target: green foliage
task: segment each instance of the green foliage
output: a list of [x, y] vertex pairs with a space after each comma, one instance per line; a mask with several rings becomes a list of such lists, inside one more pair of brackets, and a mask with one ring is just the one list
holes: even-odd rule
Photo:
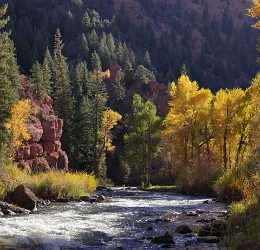
[[155, 79], [155, 77], [153, 73], [142, 65], [138, 66], [138, 67], [135, 72], [135, 76], [136, 80], [141, 82], [147, 84], [151, 81], [154, 81]]
[[[39, 62], [37, 62], [32, 66], [31, 75], [31, 83], [34, 96], [40, 99], [41, 98], [49, 94], [50, 94], [50, 88], [49, 81], [50, 77], [44, 74], [43, 67]], [[47, 73], [48, 71], [44, 72]]]
[[54, 104], [54, 108], [60, 118], [62, 118], [64, 122], [64, 129], [62, 139], [63, 144], [67, 152], [70, 152], [71, 146], [71, 133], [73, 110], [73, 102], [71, 88], [70, 78], [68, 66], [66, 62], [66, 58], [64, 56], [62, 52], [63, 48], [63, 43], [61, 38], [61, 34], [59, 30], [56, 31], [55, 38], [54, 56], [53, 61], [53, 90]]
[[139, 183], [143, 182], [145, 186], [149, 186], [150, 184], [152, 161], [158, 156], [160, 139], [159, 140], [160, 123], [160, 119], [157, 114], [156, 106], [149, 100], [144, 102], [141, 96], [136, 93], [133, 98], [132, 109], [132, 113], [127, 120], [126, 124], [127, 132], [124, 137], [125, 147], [125, 159], [127, 163], [130, 168], [130, 178], [136, 179]]
[[9, 32], [1, 32], [1, 29], [5, 28], [5, 27], [8, 22], [8, 18], [4, 18], [7, 10], [7, 5], [4, 6], [0, 7], [0, 144], [6, 141], [6, 132], [4, 128], [5, 123], [10, 114], [11, 106], [17, 101], [19, 88], [19, 77], [18, 66], [16, 61], [14, 45], [9, 36]]

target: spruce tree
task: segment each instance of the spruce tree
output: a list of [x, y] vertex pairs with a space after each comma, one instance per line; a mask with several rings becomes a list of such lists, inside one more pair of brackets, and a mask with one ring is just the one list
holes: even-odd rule
[[46, 87], [47, 93], [49, 95], [51, 95], [53, 92], [52, 72], [53, 66], [53, 61], [52, 57], [48, 48], [47, 47], [45, 54], [42, 66], [43, 80]]
[[92, 54], [91, 59], [91, 66], [93, 71], [102, 71], [102, 67], [100, 58], [97, 52], [95, 50]]
[[40, 63], [38, 62], [37, 62], [33, 64], [31, 72], [31, 81], [32, 89], [34, 97], [38, 98], [39, 99], [44, 96], [48, 94], [48, 89], [46, 89], [44, 83], [42, 67]]
[[54, 108], [60, 118], [62, 118], [64, 122], [64, 129], [62, 137], [62, 141], [65, 149], [69, 154], [71, 145], [71, 133], [73, 110], [73, 101], [72, 97], [70, 79], [68, 66], [65, 58], [62, 52], [63, 48], [63, 44], [61, 34], [59, 30], [56, 31], [55, 38], [54, 56], [53, 63], [53, 78], [54, 100]]
[[19, 84], [19, 73], [15, 55], [15, 50], [14, 45], [9, 36], [9, 33], [1, 30], [5, 28], [9, 20], [9, 19], [5, 17], [7, 10], [7, 5], [3, 5], [5, 6], [0, 7], [0, 143], [6, 141], [6, 133], [4, 127], [6, 120], [9, 116], [11, 107], [18, 98]]

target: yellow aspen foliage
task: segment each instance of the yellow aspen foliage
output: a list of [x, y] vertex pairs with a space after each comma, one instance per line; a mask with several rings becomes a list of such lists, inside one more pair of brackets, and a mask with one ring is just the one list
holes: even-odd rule
[[108, 108], [103, 114], [102, 122], [101, 135], [103, 139], [103, 143], [104, 147], [107, 151], [112, 151], [114, 150], [114, 146], [112, 144], [112, 138], [111, 131], [118, 123], [122, 118], [122, 116], [118, 113]]
[[239, 137], [239, 131], [240, 121], [242, 118], [240, 111], [244, 108], [245, 95], [245, 91], [241, 89], [235, 89], [231, 90], [222, 90], [218, 91], [215, 97], [212, 121], [214, 134], [214, 151], [217, 157], [219, 165], [223, 166], [225, 169], [234, 165], [236, 160], [236, 151], [238, 143]]
[[12, 108], [11, 109], [11, 115], [10, 119], [6, 122], [5, 126], [10, 136], [11, 140], [10, 147], [13, 153], [14, 152], [19, 148], [22, 144], [24, 141], [28, 141], [30, 138], [30, 134], [27, 127], [27, 123], [30, 116], [32, 112], [32, 106], [30, 100], [20, 100], [22, 101], [18, 101], [18, 103], [14, 104]]
[[164, 127], [163, 136], [165, 144], [168, 146], [169, 150], [173, 154], [170, 158], [175, 159], [175, 166], [180, 164], [185, 166], [193, 162], [200, 153], [203, 148], [203, 145], [209, 143], [210, 137], [208, 129], [208, 117], [210, 113], [212, 98], [212, 94], [210, 90], [206, 89], [200, 89], [198, 83], [192, 80], [185, 74], [183, 74], [176, 83], [173, 82], [170, 87], [170, 93], [169, 112], [164, 122]]
[[251, 7], [248, 11], [249, 16], [250, 16], [256, 19], [255, 27], [258, 28], [260, 28], [260, 22], [259, 17], [260, 19], [260, 0], [255, 0], [253, 4], [252, 9]]

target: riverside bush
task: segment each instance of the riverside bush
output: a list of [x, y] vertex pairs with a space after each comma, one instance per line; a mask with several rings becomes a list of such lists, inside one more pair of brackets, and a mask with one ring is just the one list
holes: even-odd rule
[[46, 199], [75, 198], [82, 196], [88, 196], [96, 190], [97, 183], [95, 177], [91, 175], [84, 173], [73, 173], [57, 171], [53, 171], [49, 172], [32, 175], [28, 171], [19, 169], [19, 168], [13, 165], [8, 165], [0, 169], [0, 199], [3, 199], [8, 192], [14, 190], [19, 184], [24, 184], [31, 188], [39, 197]]

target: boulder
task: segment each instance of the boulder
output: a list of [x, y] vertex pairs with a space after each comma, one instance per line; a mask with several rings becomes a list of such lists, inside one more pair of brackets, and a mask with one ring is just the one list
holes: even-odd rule
[[31, 136], [31, 137], [30, 141], [33, 142], [39, 142], [41, 140], [43, 133], [43, 128], [41, 122], [38, 118], [34, 117], [31, 117], [27, 127], [29, 132]]
[[43, 133], [42, 140], [45, 142], [50, 142], [59, 141], [61, 138], [62, 134], [63, 120], [56, 117], [57, 116], [52, 115], [43, 120], [42, 123], [43, 129]]
[[38, 202], [40, 202], [40, 200], [29, 188], [24, 185], [20, 185], [12, 192], [8, 193], [5, 199], [5, 201], [6, 201], [13, 204], [31, 211], [34, 210], [35, 210], [36, 207]]
[[198, 231], [198, 236], [204, 237], [205, 236], [210, 236], [211, 234], [211, 226], [209, 224], [205, 224], [201, 226]]
[[52, 153], [48, 155], [47, 156], [47, 160], [49, 165], [51, 169], [57, 169], [57, 165], [59, 157], [59, 154], [55, 152]]
[[16, 159], [17, 161], [28, 160], [30, 159], [30, 146], [28, 145], [25, 145], [21, 146], [18, 150], [16, 154]]
[[184, 225], [180, 225], [176, 228], [175, 232], [181, 234], [187, 234], [192, 233], [192, 231], [190, 227], [186, 224], [182, 224]]
[[198, 239], [197, 239], [199, 243], [208, 243], [212, 244], [215, 243], [219, 243], [220, 239], [218, 237], [214, 236], [208, 236], [204, 237], [198, 237]]
[[59, 155], [57, 164], [57, 168], [60, 170], [68, 171], [68, 165], [69, 163], [67, 154], [63, 151], [61, 150], [60, 149], [58, 153]]
[[[20, 207], [14, 206], [16, 205], [9, 204], [6, 202], [0, 202], [0, 208], [2, 215], [8, 215], [25, 214], [30, 214], [30, 211], [26, 209]], [[1, 213], [0, 215], [1, 217]]]
[[51, 170], [51, 169], [48, 162], [44, 157], [39, 157], [41, 158], [37, 158], [33, 160], [31, 168], [32, 173], [36, 173], [47, 172]]
[[160, 236], [156, 236], [152, 238], [151, 242], [158, 245], [164, 245], [164, 244], [168, 245], [172, 245], [176, 244], [174, 243], [172, 235], [168, 232], [167, 231], [164, 235]]
[[213, 235], [215, 236], [219, 236], [219, 237], [223, 235], [224, 235], [224, 234], [226, 231], [227, 224], [226, 221], [218, 219], [213, 221], [211, 226], [212, 228], [211, 230]]
[[52, 142], [44, 142], [43, 145], [44, 151], [49, 154], [56, 152], [58, 152], [61, 148], [61, 142], [59, 141], [56, 141]]
[[35, 143], [33, 144], [31, 144], [30, 147], [30, 158], [33, 159], [39, 157], [43, 155], [43, 149], [42, 145]]

